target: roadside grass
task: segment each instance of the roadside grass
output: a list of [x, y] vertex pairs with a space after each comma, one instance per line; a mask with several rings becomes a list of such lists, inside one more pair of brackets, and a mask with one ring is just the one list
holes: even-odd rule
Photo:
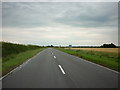
[[2, 57], [0, 57], [0, 77], [2, 77]]
[[26, 52], [21, 52], [18, 54], [13, 54], [9, 56], [5, 57], [4, 57], [2, 61], [3, 61], [2, 64], [2, 76], [6, 74], [10, 71], [18, 66], [24, 62], [28, 59], [32, 57], [44, 49], [46, 48], [39, 48], [39, 49], [24, 51]]
[[44, 48], [42, 46], [32, 45], [30, 45], [18, 44], [7, 42], [0, 42], [2, 53], [2, 58], [6, 57], [5, 58], [8, 56], [11, 56], [9, 55], [14, 56], [12, 55], [16, 54], [30, 50], [39, 49], [40, 48]]
[[79, 57], [90, 61], [104, 66], [117, 71], [120, 71], [120, 65], [118, 63], [120, 59], [118, 57], [118, 53], [114, 53], [102, 52], [94, 51], [80, 50], [74, 50], [59, 48], [54, 48], [57, 49], [66, 53], [77, 56]]

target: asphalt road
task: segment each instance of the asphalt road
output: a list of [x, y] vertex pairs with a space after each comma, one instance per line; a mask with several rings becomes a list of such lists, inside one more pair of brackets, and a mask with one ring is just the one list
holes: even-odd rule
[[13, 71], [14, 72], [10, 74], [2, 80], [3, 88], [117, 88], [118, 86], [118, 73], [112, 71], [102, 67], [100, 67], [95, 64], [90, 63], [75, 56], [69, 55], [69, 54], [53, 49], [49, 48], [47, 49], [46, 49], [41, 52], [34, 57], [29, 60], [29, 62], [27, 62], [17, 69]]

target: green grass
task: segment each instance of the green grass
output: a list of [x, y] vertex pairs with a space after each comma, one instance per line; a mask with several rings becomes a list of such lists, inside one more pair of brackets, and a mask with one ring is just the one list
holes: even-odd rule
[[119, 71], [120, 67], [118, 63], [120, 59], [118, 59], [118, 54], [116, 53], [110, 53], [104, 52], [92, 51], [78, 50], [74, 50], [59, 48], [55, 48], [66, 53], [77, 56], [82, 58], [93, 62], [107, 67], [117, 71]]
[[2, 77], [2, 58], [0, 56], [0, 77]]
[[11, 56], [9, 55], [13, 56], [13, 54], [16, 54], [30, 50], [39, 49], [37, 48], [42, 48], [42, 47], [34, 45], [30, 45], [18, 44], [7, 42], [0, 42], [0, 46], [2, 43], [2, 58], [6, 57], [7, 56]]
[[13, 69], [21, 64], [28, 59], [35, 55], [39, 52], [43, 50], [45, 48], [38, 48], [40, 49], [31, 50], [27, 50], [29, 51], [22, 52], [18, 54], [13, 54], [4, 58], [3, 57], [2, 68], [2, 75], [4, 75]]

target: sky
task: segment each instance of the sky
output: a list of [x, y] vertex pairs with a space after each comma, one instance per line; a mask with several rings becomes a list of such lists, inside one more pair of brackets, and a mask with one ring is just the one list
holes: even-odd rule
[[2, 40], [12, 42], [25, 44], [46, 45], [101, 45], [105, 43], [113, 43], [117, 45], [118, 43], [118, 3], [116, 2], [2, 2]]

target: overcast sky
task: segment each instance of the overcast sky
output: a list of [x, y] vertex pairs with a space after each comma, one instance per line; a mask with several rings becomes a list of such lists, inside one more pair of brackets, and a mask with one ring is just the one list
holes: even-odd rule
[[7, 2], [3, 2], [2, 5], [2, 14], [3, 36], [3, 40], [13, 42], [27, 44], [48, 45], [70, 45], [68, 44], [75, 45], [101, 45], [104, 43], [113, 43], [117, 45], [118, 41], [118, 3], [116, 2], [83, 2], [54, 2]]

